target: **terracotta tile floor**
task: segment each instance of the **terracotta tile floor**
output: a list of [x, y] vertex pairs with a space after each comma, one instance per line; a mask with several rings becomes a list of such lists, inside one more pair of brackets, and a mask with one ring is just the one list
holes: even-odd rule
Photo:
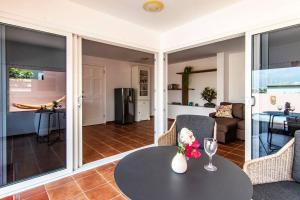
[[124, 152], [131, 150], [148, 145], [153, 144], [154, 140], [154, 122], [153, 118], [148, 121], [143, 121], [136, 123], [124, 125], [120, 125], [112, 122], [105, 125], [99, 125], [89, 126], [83, 127], [83, 162], [84, 164]]
[[[10, 197], [4, 198], [6, 200], [17, 200], [21, 199], [28, 200], [87, 200], [119, 200], [126, 199], [120, 192], [114, 180], [113, 174], [117, 162], [113, 162], [103, 166], [64, 178], [54, 182], [35, 188], [31, 190], [20, 193]], [[237, 141], [228, 145], [219, 144], [218, 154], [223, 156], [231, 160], [242, 168], [244, 161], [244, 141]]]

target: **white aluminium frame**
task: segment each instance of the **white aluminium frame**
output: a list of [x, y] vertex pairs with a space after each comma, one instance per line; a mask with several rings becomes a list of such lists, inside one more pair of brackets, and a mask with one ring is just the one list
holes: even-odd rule
[[251, 99], [252, 91], [251, 93], [252, 87], [252, 55], [253, 57], [252, 50], [252, 39], [253, 35], [278, 29], [279, 29], [292, 26], [299, 24], [300, 24], [300, 19], [296, 19], [296, 20], [287, 21], [263, 27], [249, 31], [246, 32], [245, 43], [245, 77], [245, 160], [251, 160], [252, 148], [252, 104]]
[[[154, 51], [122, 44], [112, 42], [112, 41], [103, 40], [96, 38], [85, 36], [78, 36], [81, 40], [79, 47], [81, 48], [78, 52], [80, 59], [79, 59], [81, 63], [80, 66], [74, 65], [75, 71], [76, 80], [74, 84], [75, 97], [78, 99], [78, 110], [74, 114], [74, 120], [77, 122], [74, 126], [78, 129], [74, 131], [77, 133], [73, 137], [78, 138], [77, 145], [73, 146], [76, 153], [74, 155], [78, 157], [75, 158], [74, 169], [77, 170], [75, 173], [83, 171], [111, 162], [118, 160], [129, 154], [134, 151], [156, 145], [157, 143], [158, 134], [161, 132], [159, 128], [161, 123], [161, 118], [159, 117], [160, 113], [157, 112], [157, 108], [159, 104], [157, 100], [157, 91], [159, 86], [158, 81], [158, 74], [157, 69], [160, 69], [159, 62], [158, 63], [159, 57], [159, 53]], [[82, 61], [82, 40], [84, 39], [89, 40], [97, 42], [116, 46], [149, 53], [154, 54], [155, 59], [154, 66], [154, 114], [155, 118], [153, 138], [154, 138], [154, 144], [149, 145], [129, 151], [112, 156], [105, 158], [89, 163], [83, 164], [83, 160], [82, 156], [83, 152], [82, 147], [82, 69], [83, 65]], [[106, 72], [106, 66], [104, 66], [105, 70]], [[105, 80], [106, 82], [106, 75]], [[105, 91], [106, 94], [106, 88]]]
[[67, 130], [66, 137], [66, 168], [52, 173], [42, 175], [11, 185], [6, 186], [0, 189], [0, 198], [9, 195], [36, 187], [68, 175], [72, 174], [73, 170], [73, 97], [72, 99], [73, 91], [73, 77], [72, 44], [72, 34], [68, 32], [56, 29], [49, 28], [18, 20], [11, 19], [0, 17], [0, 22], [8, 25], [17, 26], [21, 28], [26, 28], [31, 29], [35, 31], [43, 31], [43, 32], [55, 34], [66, 37], [66, 98], [67, 107], [66, 112], [67, 117], [66, 126]]

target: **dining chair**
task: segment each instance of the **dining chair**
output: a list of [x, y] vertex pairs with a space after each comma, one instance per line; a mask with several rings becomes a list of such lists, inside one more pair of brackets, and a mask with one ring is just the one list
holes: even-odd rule
[[251, 180], [252, 184], [254, 185], [253, 190], [253, 200], [300, 200], [300, 131], [296, 131], [295, 138], [292, 139], [283, 147], [276, 153], [272, 155], [263, 157], [249, 161], [246, 161], [244, 165], [244, 170], [247, 174]]
[[203, 144], [204, 138], [208, 138], [206, 137], [212, 138], [212, 137], [216, 138], [216, 124], [214, 119], [210, 117], [206, 116], [196, 115], [177, 115], [176, 119], [169, 130], [163, 134], [158, 138], [158, 145], [161, 146], [173, 146], [177, 145], [177, 143], [178, 135], [182, 128], [187, 128], [192, 131], [196, 139], [198, 139], [198, 140], [200, 144], [200, 148], [203, 149]]

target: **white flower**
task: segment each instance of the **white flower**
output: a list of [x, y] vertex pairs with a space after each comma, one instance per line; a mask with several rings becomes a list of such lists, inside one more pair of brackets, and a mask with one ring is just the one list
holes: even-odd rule
[[179, 142], [180, 142], [187, 145], [188, 143], [188, 145], [192, 145], [192, 144], [195, 140], [195, 138], [192, 132], [191, 130], [190, 132], [190, 130], [186, 128], [182, 128], [179, 134]]

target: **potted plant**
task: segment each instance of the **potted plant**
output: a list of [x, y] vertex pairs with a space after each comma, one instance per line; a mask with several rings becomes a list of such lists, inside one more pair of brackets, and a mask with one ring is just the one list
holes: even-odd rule
[[211, 102], [217, 98], [217, 93], [215, 89], [213, 88], [207, 87], [202, 91], [201, 96], [201, 98], [207, 101], [209, 103], [205, 103], [204, 106], [205, 107], [209, 107], [214, 108], [216, 105], [213, 103]]

